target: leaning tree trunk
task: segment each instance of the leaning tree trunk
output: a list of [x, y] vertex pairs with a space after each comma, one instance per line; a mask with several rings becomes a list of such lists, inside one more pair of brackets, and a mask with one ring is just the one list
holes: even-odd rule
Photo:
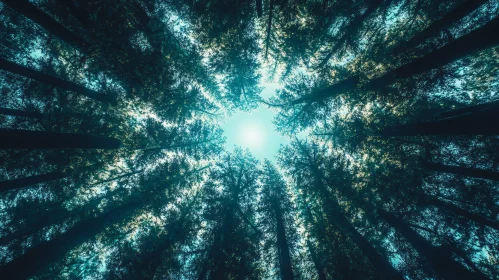
[[62, 234], [48, 241], [42, 243], [34, 247], [27, 249], [25, 253], [0, 268], [0, 275], [4, 276], [8, 279], [26, 279], [35, 276], [37, 272], [42, 270], [52, 263], [62, 258], [73, 249], [87, 241], [102, 231], [107, 227], [119, 222], [134, 214], [137, 210], [137, 204], [126, 204], [102, 215], [96, 218], [81, 222], [74, 227], [68, 230]]
[[22, 76], [48, 84], [55, 86], [62, 89], [72, 91], [79, 94], [98, 101], [106, 103], [115, 103], [116, 101], [114, 97], [100, 93], [94, 90], [92, 90], [78, 84], [64, 80], [60, 78], [49, 75], [36, 70], [31, 69], [17, 64], [7, 60], [0, 58], [0, 69]]
[[338, 51], [348, 40], [348, 36], [354, 36], [365, 21], [379, 6], [384, 0], [375, 0], [370, 2], [367, 10], [363, 14], [358, 16], [346, 26], [342, 36], [337, 39], [335, 44], [331, 50], [321, 62], [318, 67], [319, 68], [324, 67], [334, 54], [338, 52]]
[[265, 59], [267, 59], [269, 46], [270, 43], [271, 33], [272, 22], [273, 14], [274, 0], [269, 0], [270, 4], [269, 2], [268, 20], [267, 32], [266, 39], [265, 55]]
[[0, 129], [0, 149], [47, 149], [54, 148], [58, 149], [63, 148], [81, 148], [104, 149], [120, 149], [121, 143], [118, 139], [107, 137], [98, 137], [89, 135], [70, 133], [61, 133], [37, 131], [6, 129]]
[[429, 266], [431, 267], [438, 277], [446, 280], [465, 279], [483, 279], [480, 275], [467, 269], [462, 265], [452, 259], [452, 252], [448, 249], [434, 246], [418, 234], [399, 218], [388, 212], [380, 209], [378, 211], [379, 216], [385, 220], [389, 224], [409, 242], [421, 257], [425, 258]]
[[[373, 79], [361, 86], [362, 90], [370, 91], [383, 88], [393, 83], [398, 79], [408, 78], [431, 70], [445, 65], [458, 60], [482, 50], [495, 46], [499, 44], [499, 38], [496, 34], [499, 27], [499, 17], [496, 17], [485, 25], [426, 55], [381, 76]], [[296, 104], [306, 102], [316, 102], [327, 98], [331, 98], [354, 89], [360, 84], [358, 78], [354, 77], [319, 91], [300, 98], [291, 103]]]
[[38, 184], [48, 182], [65, 178], [74, 175], [78, 171], [85, 171], [94, 170], [95, 168], [104, 165], [101, 163], [90, 165], [91, 166], [84, 167], [84, 170], [79, 169], [75, 170], [71, 169], [64, 171], [56, 171], [43, 174], [30, 176], [21, 178], [4, 181], [0, 181], [0, 193], [3, 192], [15, 189], [18, 189]]
[[472, 213], [453, 204], [445, 202], [435, 198], [425, 196], [425, 198], [418, 204], [425, 205], [431, 205], [446, 211], [475, 222], [482, 225], [490, 227], [499, 231], [499, 223], [495, 221], [490, 220], [480, 215]]
[[318, 279], [321, 280], [326, 280], [326, 276], [324, 272], [324, 269], [320, 263], [320, 260], [319, 260], [315, 251], [315, 249], [311, 243], [310, 240], [307, 239], [307, 246], [311, 256], [313, 262], [316, 269], [316, 271], [318, 275]]
[[337, 224], [341, 230], [346, 233], [373, 265], [380, 278], [387, 279], [403, 279], [401, 273], [394, 269], [388, 260], [380, 254], [375, 249], [364, 236], [360, 234], [341, 212], [341, 210], [338, 204], [330, 195], [323, 184], [320, 184], [321, 193], [325, 197], [328, 204], [326, 207], [329, 207], [327, 214], [331, 224]]
[[4, 3], [9, 7], [33, 21], [41, 26], [50, 33], [58, 37], [67, 43], [76, 47], [83, 51], [87, 51], [88, 45], [84, 39], [76, 35], [72, 32], [59, 23], [36, 6], [26, 0], [0, 0]]
[[20, 117], [33, 118], [39, 119], [43, 118], [43, 114], [39, 113], [40, 112], [28, 111], [21, 110], [6, 108], [0, 107], [0, 114], [5, 115]]
[[498, 172], [476, 168], [462, 167], [456, 166], [452, 166], [440, 164], [437, 163], [423, 162], [423, 166], [429, 169], [434, 171], [447, 173], [465, 176], [470, 177], [486, 179], [490, 180], [499, 181], [499, 172]]
[[277, 225], [277, 239], [279, 263], [279, 267], [280, 271], [281, 279], [286, 280], [290, 280], [294, 279], [290, 254], [288, 243], [286, 236], [285, 225], [280, 207], [276, 201], [274, 201], [274, 212], [276, 217]]
[[397, 55], [407, 51], [408, 50], [422, 44], [427, 40], [432, 37], [437, 35], [443, 30], [447, 28], [472, 12], [482, 5], [488, 1], [486, 0], [465, 0], [452, 10], [441, 18], [435, 21], [422, 31], [417, 34], [405, 43], [401, 43], [399, 46], [394, 49], [394, 54]]
[[460, 116], [466, 114], [476, 113], [492, 107], [496, 107], [499, 106], [499, 101], [495, 101], [493, 102], [483, 103], [481, 104], [470, 106], [465, 107], [457, 109], [441, 112], [437, 114], [437, 117], [442, 118], [448, 118]]
[[478, 112], [457, 116], [457, 117], [428, 122], [423, 122], [405, 125], [389, 126], [381, 130], [381, 135], [386, 137], [405, 136], [442, 135], [440, 136], [453, 135], [499, 135], [499, 122], [496, 121], [499, 116], [499, 108], [495, 107], [491, 107], [489, 108]]

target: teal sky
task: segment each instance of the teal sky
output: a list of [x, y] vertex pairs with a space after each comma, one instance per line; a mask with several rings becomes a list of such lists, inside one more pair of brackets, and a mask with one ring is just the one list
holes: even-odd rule
[[[281, 145], [287, 145], [291, 140], [277, 132], [272, 122], [277, 112], [262, 104], [258, 108], [250, 112], [236, 112], [225, 120], [221, 125], [227, 140], [225, 145], [228, 151], [232, 151], [236, 147], [241, 147], [250, 151], [258, 160], [262, 161], [266, 158], [275, 163], [275, 157]], [[262, 84], [263, 88], [261, 95], [264, 99], [267, 99], [275, 94], [275, 90], [279, 88], [279, 85], [275, 83], [269, 83], [267, 84]]]

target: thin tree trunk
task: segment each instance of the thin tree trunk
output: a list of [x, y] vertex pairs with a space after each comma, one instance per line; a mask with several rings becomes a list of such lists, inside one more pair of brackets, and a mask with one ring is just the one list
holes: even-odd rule
[[73, 1], [59, 0], [56, 1], [61, 5], [65, 5], [68, 8], [70, 12], [81, 24], [87, 31], [91, 31], [93, 27], [91, 26], [93, 25], [89, 17], [88, 18], [88, 13], [80, 8], [82, 7], [77, 7]]
[[106, 103], [110, 103], [112, 104], [116, 102], [115, 98], [109, 95], [104, 94], [87, 88], [78, 84], [64, 80], [63, 79], [46, 74], [39, 71], [28, 68], [9, 61], [2, 58], [0, 58], [0, 69], [22, 76], [48, 84], [52, 85], [65, 90], [69, 90], [95, 100]]
[[490, 107], [490, 108], [480, 111], [451, 118], [429, 122], [423, 122], [405, 125], [390, 126], [386, 127], [381, 131], [381, 135], [386, 137], [403, 136], [441, 135], [499, 135], [499, 122], [496, 121], [499, 116], [499, 108], [495, 107]]
[[331, 58], [340, 48], [342, 46], [348, 41], [348, 36], [352, 36], [357, 33], [359, 29], [368, 17], [375, 11], [376, 11], [379, 6], [384, 0], [373, 0], [365, 12], [357, 17], [346, 26], [342, 36], [336, 40], [336, 42], [332, 49], [328, 54], [321, 62], [317, 68], [323, 68]]
[[262, 0], [256, 0], [256, 6], [258, 18], [261, 18], [263, 14], [263, 9]]
[[481, 6], [487, 2], [487, 0], [465, 0], [448, 13], [438, 20], [435, 21], [422, 31], [417, 34], [405, 43], [401, 43], [398, 47], [394, 49], [394, 54], [397, 55], [407, 51], [408, 50], [422, 44], [431, 37], [435, 36], [443, 30], [449, 27]]
[[268, 51], [270, 42], [271, 32], [272, 22], [273, 12], [274, 0], [269, 0], [270, 2], [269, 6], [268, 19], [267, 33], [266, 40], [266, 46], [265, 55], [265, 59], [267, 59], [268, 55]]
[[382, 218], [404, 237], [421, 256], [426, 259], [429, 266], [431, 267], [438, 277], [448, 280], [465, 279], [483, 279], [480, 275], [468, 270], [463, 266], [452, 259], [452, 252], [441, 247], [435, 247], [418, 234], [400, 219], [388, 212], [379, 208], [378, 213], [381, 218]]
[[275, 200], [274, 202], [274, 210], [276, 218], [277, 224], [277, 242], [279, 258], [279, 266], [281, 278], [283, 280], [290, 280], [294, 279], [291, 260], [288, 243], [286, 237], [285, 226], [280, 207]]
[[61, 171], [52, 172], [38, 175], [37, 175], [16, 179], [4, 181], [0, 181], [0, 193], [15, 189], [19, 189], [25, 187], [42, 183], [61, 179], [69, 176], [69, 174]]
[[449, 203], [433, 198], [424, 196], [427, 197], [419, 204], [427, 205], [431, 205], [455, 214], [455, 215], [460, 216], [476, 223], [490, 227], [499, 231], [499, 223], [488, 219], [479, 215], [470, 212], [466, 210]]
[[499, 181], [499, 172], [475, 168], [464, 167], [454, 166], [445, 165], [436, 163], [424, 162], [423, 165], [427, 168], [435, 171], [471, 177], [486, 179], [490, 180]]
[[36, 118], [39, 119], [43, 118], [43, 114], [42, 114], [38, 112], [30, 111], [26, 111], [14, 109], [12, 109], [0, 107], [0, 114], [5, 115], [20, 117], [32, 118]]
[[492, 107], [496, 107], [499, 106], [499, 101], [493, 101], [495, 102], [484, 103], [476, 105], [470, 106], [465, 107], [457, 109], [441, 112], [437, 114], [437, 117], [444, 118], [450, 118], [460, 116], [465, 114], [476, 113]]
[[319, 280], [326, 280], [326, 277], [323, 269], [318, 258], [314, 248], [310, 241], [310, 240], [307, 239], [307, 246], [311, 255], [312, 259], [313, 262], [317, 272]]
[[[390, 85], [398, 79], [408, 78], [445, 65], [458, 60], [482, 50], [495, 46], [499, 44], [499, 36], [495, 36], [499, 26], [499, 17], [496, 17], [485, 25], [426, 55], [381, 76], [373, 79], [362, 86], [361, 89], [369, 91], [380, 89]], [[333, 97], [353, 89], [358, 86], [359, 82], [355, 82], [354, 77], [346, 80], [317, 92], [300, 98], [291, 103], [296, 104], [306, 102], [314, 102]]]
[[6, 129], [0, 129], [0, 149], [26, 149], [75, 148], [109, 149], [120, 149], [121, 143], [118, 139], [107, 137], [97, 137], [89, 135], [69, 133], [61, 133], [37, 131]]
[[59, 23], [36, 6], [26, 0], [0, 0], [4, 3], [9, 7], [33, 21], [41, 26], [45, 29], [50, 33], [58, 37], [67, 43], [72, 45], [78, 48], [83, 51], [87, 51], [87, 44], [84, 39], [79, 37]]
[[26, 279], [35, 275], [38, 271], [42, 270], [52, 263], [62, 258], [74, 248], [82, 244], [104, 230], [105, 228], [121, 221], [132, 215], [137, 211], [137, 205], [133, 204], [127, 204], [108, 212], [96, 218], [81, 222], [72, 228], [60, 235], [48, 241], [42, 243], [34, 247], [27, 249], [25, 253], [0, 268], [0, 275], [4, 276], [8, 279]]

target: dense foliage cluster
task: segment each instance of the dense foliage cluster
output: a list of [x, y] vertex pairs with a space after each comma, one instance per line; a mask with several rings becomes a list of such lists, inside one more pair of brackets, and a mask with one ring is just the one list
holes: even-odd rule
[[[494, 0], [154, 0], [0, 0], [0, 279], [284, 279], [497, 279], [499, 275], [499, 103], [499, 3]], [[293, 140], [280, 150], [275, 164], [268, 160], [260, 162], [245, 150], [224, 151], [223, 117], [240, 110], [248, 111], [262, 105], [276, 111], [275, 129]], [[261, 98], [262, 81], [277, 81], [283, 86], [269, 99]]]

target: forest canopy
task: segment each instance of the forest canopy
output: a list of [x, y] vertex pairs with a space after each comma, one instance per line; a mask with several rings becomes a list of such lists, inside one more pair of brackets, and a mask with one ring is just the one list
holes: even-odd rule
[[[499, 2], [495, 0], [35, 0], [0, 0], [0, 279], [279, 279], [283, 280], [316, 279], [499, 279]], [[224, 124], [232, 115], [264, 111], [276, 117], [265, 119], [285, 142], [274, 155], [255, 156], [249, 148], [227, 146]], [[258, 142], [252, 133], [241, 135], [248, 142]], [[279, 85], [267, 95], [267, 84]]]

